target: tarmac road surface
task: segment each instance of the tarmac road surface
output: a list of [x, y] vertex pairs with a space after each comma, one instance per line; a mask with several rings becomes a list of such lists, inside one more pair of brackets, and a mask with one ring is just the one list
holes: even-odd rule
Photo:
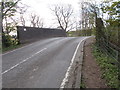
[[59, 88], [62, 81], [65, 76], [67, 70], [70, 64], [70, 62], [73, 56], [77, 46], [81, 40], [85, 39], [87, 37], [58, 37], [56, 38], [51, 38], [38, 41], [31, 44], [29, 44], [21, 48], [17, 49], [13, 51], [8, 52], [2, 55], [2, 84], [3, 88]]

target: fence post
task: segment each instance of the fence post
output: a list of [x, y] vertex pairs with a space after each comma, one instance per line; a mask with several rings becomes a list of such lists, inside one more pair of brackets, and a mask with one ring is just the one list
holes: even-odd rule
[[[119, 46], [118, 46], [120, 49], [120, 18], [119, 16], [118, 18], [118, 44]], [[120, 51], [118, 51], [118, 60], [120, 64]], [[119, 7], [119, 12], [120, 12], [120, 3], [116, 6]], [[120, 14], [120, 13], [117, 13], [119, 14], [120, 17]], [[120, 66], [119, 65], [119, 67], [120, 67]], [[120, 71], [120, 68], [119, 69]], [[120, 72], [119, 71], [119, 73], [120, 73]], [[119, 80], [120, 80], [120, 79], [119, 78]]]
[[103, 22], [101, 18], [97, 18], [96, 21], [96, 41], [99, 46], [101, 45], [99, 44], [103, 42], [100, 42], [102, 34], [104, 34], [102, 32], [103, 26], [104, 28]]
[[[118, 26], [117, 30], [118, 28], [118, 49], [119, 47], [118, 54], [118, 63], [119, 61], [118, 68], [119, 71], [118, 72], [118, 77], [119, 83], [120, 81], [120, 26]], [[120, 87], [120, 83], [119, 84]]]

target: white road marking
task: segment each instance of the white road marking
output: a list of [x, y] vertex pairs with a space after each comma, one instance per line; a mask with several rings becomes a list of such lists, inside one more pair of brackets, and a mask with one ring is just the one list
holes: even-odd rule
[[[16, 51], [29, 46], [33, 45], [34, 43], [27, 45], [17, 49], [15, 49], [11, 51], [7, 52], [1, 55], [5, 55], [12, 52]], [[36, 42], [35, 41], [35, 43], [36, 43]]]
[[[30, 44], [17, 49], [7, 52], [1, 55], [2, 57], [2, 55], [6, 55], [7, 54], [21, 49], [32, 45], [38, 42], [40, 41], [38, 41]], [[55, 40], [60, 38], [54, 38]]]
[[35, 76], [31, 76], [30, 78], [29, 76], [29, 79], [33, 79], [34, 77]]
[[87, 38], [82, 39], [78, 44], [72, 58], [70, 64], [70, 66], [69, 66], [65, 75], [65, 77], [62, 82], [60, 86], [60, 88], [65, 88], [66, 82], [68, 82], [68, 78], [70, 75], [70, 71], [72, 67], [72, 65], [74, 61], [76, 55], [79, 47], [82, 41], [83, 41], [88, 38], [90, 37], [85, 37]]
[[15, 68], [21, 64], [25, 62], [29, 59], [33, 57], [39, 53], [42, 52], [48, 48], [43, 48], [43, 49], [37, 52], [30, 57], [27, 58], [17, 64], [13, 66], [9, 69], [4, 71], [4, 72], [1, 73], [4, 74]]
[[40, 68], [36, 67], [38, 68], [34, 68], [33, 71], [36, 71]]
[[[11, 67], [11, 68], [8, 69], [8, 70], [6, 70], [4, 72], [1, 73], [4, 74], [15, 68], [14, 68], [27, 61], [29, 59], [48, 48], [45, 48], [35, 53], [35, 54], [33, 54], [31, 57], [29, 57], [20, 62], [19, 63]], [[7, 53], [4, 54], [7, 54], [9, 53], [23, 48], [26, 47], [25, 45], [24, 47], [16, 49]], [[58, 43], [64, 40], [57, 41], [56, 43]], [[54, 39], [59, 39], [59, 38], [54, 38]], [[35, 43], [30, 44], [29, 46]], [[68, 39], [68, 38], [63, 39], [65, 40], [65, 39]], [[27, 45], [28, 46], [28, 45]]]

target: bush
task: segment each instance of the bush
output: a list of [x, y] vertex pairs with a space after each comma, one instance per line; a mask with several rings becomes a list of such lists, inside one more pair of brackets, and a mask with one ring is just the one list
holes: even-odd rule
[[2, 36], [2, 47], [4, 48], [5, 47], [9, 47], [13, 45], [17, 45], [18, 44], [18, 40], [14, 38], [13, 39], [10, 35], [6, 34], [8, 35], [4, 34]]

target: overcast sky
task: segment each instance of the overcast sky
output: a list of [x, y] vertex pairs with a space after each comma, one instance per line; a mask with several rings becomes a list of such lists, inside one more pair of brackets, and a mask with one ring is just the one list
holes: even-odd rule
[[[85, 1], [96, 1], [96, 3], [100, 3], [99, 2], [104, 0], [21, 0], [23, 4], [25, 4], [31, 7], [28, 8], [28, 10], [27, 14], [31, 15], [29, 14], [31, 13], [35, 13], [39, 15], [39, 17], [40, 15], [42, 19], [43, 18], [45, 25], [46, 29], [48, 27], [56, 27], [54, 26], [58, 27], [54, 24], [56, 23], [55, 20], [55, 16], [54, 16], [52, 11], [50, 9], [51, 6], [55, 4], [60, 4], [58, 3], [63, 4], [71, 4], [74, 11], [74, 15], [72, 15], [76, 18], [73, 20], [77, 21], [81, 18], [80, 15], [80, 2]], [[28, 17], [28, 15], [25, 16]]]
[[53, 15], [53, 14], [50, 9], [50, 8], [52, 5], [61, 3], [62, 4], [71, 4], [74, 10], [74, 15], [76, 18], [77, 20], [77, 16], [78, 18], [80, 14], [79, 13], [79, 9], [80, 5], [79, 4], [80, 0], [21, 0], [23, 4], [25, 4], [29, 6], [30, 6], [28, 10], [29, 13], [28, 14], [32, 13], [32, 12], [36, 13], [41, 16], [44, 20], [46, 28], [47, 27], [48, 27], [52, 26], [55, 22], [54, 18], [55, 18]]

